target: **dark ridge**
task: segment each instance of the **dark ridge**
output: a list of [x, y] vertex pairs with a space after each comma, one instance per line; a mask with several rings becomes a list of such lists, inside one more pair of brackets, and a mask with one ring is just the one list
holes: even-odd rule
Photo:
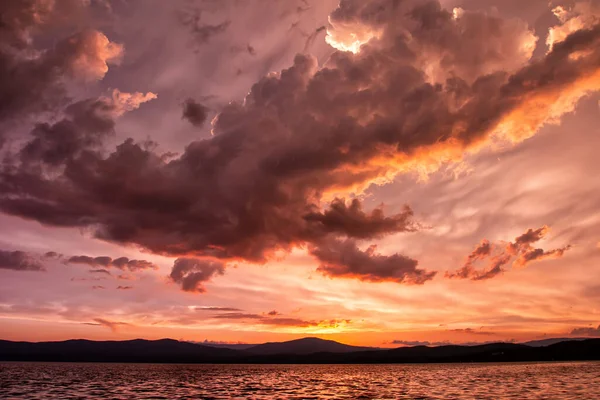
[[564, 341], [547, 346], [534, 347], [523, 344], [497, 343], [474, 346], [406, 347], [387, 350], [356, 347], [314, 338], [307, 338], [283, 343], [268, 343], [245, 350], [228, 349], [166, 339], [155, 341], [140, 340], [99, 342], [84, 340], [72, 340], [61, 342], [47, 342], [37, 343], [0, 341], [0, 361], [91, 362], [175, 363], [257, 363], [306, 364], [391, 363], [435, 363], [557, 361], [583, 361], [600, 360], [600, 339], [591, 339], [575, 341]]
[[299, 354], [301, 355], [317, 353], [348, 353], [352, 352], [376, 350], [375, 348], [351, 346], [330, 340], [326, 340], [310, 337], [284, 342], [271, 342], [258, 345], [246, 349], [247, 352], [258, 355], [293, 354]]
[[568, 341], [580, 341], [585, 340], [590, 338], [552, 338], [548, 339], [536, 340], [523, 343], [523, 344], [534, 347], [542, 347], [547, 346], [558, 343]]
[[241, 355], [236, 351], [228, 349], [219, 349], [211, 347], [168, 339], [152, 341], [138, 339], [127, 341], [105, 341], [71, 340], [60, 342], [44, 342], [36, 343], [0, 341], [0, 360], [9, 361], [54, 361], [77, 362], [129, 362], [188, 363], [222, 361]]

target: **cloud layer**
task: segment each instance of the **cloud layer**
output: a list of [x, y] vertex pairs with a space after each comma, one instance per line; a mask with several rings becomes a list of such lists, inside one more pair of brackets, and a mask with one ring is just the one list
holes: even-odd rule
[[18, 271], [45, 271], [45, 268], [35, 256], [22, 251], [12, 251], [0, 250], [0, 269], [4, 269]]
[[571, 331], [571, 335], [576, 336], [577, 336], [600, 337], [600, 325], [596, 328], [589, 327], [585, 328], [578, 328], [574, 329]]
[[[65, 118], [54, 124], [39, 124], [22, 150], [0, 170], [0, 211], [48, 225], [91, 229], [96, 237], [121, 244], [134, 244], [157, 254], [178, 257], [170, 277], [187, 291], [204, 292], [202, 283], [223, 272], [227, 261], [266, 262], [279, 252], [307, 246], [320, 263], [319, 271], [329, 276], [404, 283], [423, 284], [436, 274], [417, 267], [417, 261], [401, 254], [381, 255], [372, 246], [363, 252], [358, 245], [392, 234], [416, 230], [409, 208], [386, 217], [382, 208], [364, 212], [360, 200], [345, 201], [339, 196], [357, 194], [373, 183], [383, 184], [402, 172], [416, 169], [430, 171], [496, 140], [521, 141], [534, 135], [542, 125], [556, 122], [584, 96], [600, 88], [600, 27], [589, 22], [563, 35], [546, 55], [533, 60], [536, 38], [524, 22], [466, 10], [445, 10], [438, 1], [342, 0], [330, 19], [328, 42], [337, 49], [323, 67], [309, 55], [298, 55], [290, 68], [263, 78], [254, 85], [242, 103], [232, 102], [223, 108], [213, 123], [213, 138], [190, 143], [179, 157], [159, 152], [155, 143], [126, 140], [109, 153], [100, 147], [123, 109], [130, 110], [155, 97], [151, 94], [113, 95], [113, 99], [93, 99], [75, 103], [65, 109]], [[55, 74], [41, 80], [39, 92], [44, 94], [65, 77], [102, 78], [109, 62], [117, 62], [123, 50], [98, 32], [85, 31], [70, 38], [37, 58], [32, 72], [21, 78], [26, 83], [36, 82], [48, 70]], [[565, 248], [547, 252], [521, 246], [509, 255], [518, 254], [520, 266], [539, 259], [563, 255]], [[483, 280], [498, 274], [508, 261], [500, 256], [482, 275], [471, 271], [469, 262], [457, 276]], [[201, 42], [227, 28], [227, 23], [214, 26], [199, 25], [199, 16], [189, 23]], [[570, 25], [576, 15], [562, 17], [558, 28]], [[10, 94], [11, 81], [0, 88]], [[474, 254], [471, 262], [484, 256]]]

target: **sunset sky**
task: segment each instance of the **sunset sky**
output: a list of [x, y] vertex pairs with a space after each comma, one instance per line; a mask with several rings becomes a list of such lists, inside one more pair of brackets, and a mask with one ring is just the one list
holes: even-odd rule
[[405, 345], [529, 340], [556, 337], [600, 337], [600, 0], [13, 0], [0, 2], [0, 339], [38, 341], [80, 338], [108, 340], [169, 338], [202, 342], [255, 343], [315, 336], [351, 344], [388, 347]]

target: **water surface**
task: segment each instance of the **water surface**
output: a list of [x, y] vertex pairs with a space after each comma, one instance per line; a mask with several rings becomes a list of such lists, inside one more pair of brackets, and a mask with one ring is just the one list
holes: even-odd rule
[[450, 364], [408, 365], [192, 365], [17, 363], [0, 363], [0, 397], [11, 399], [79, 399], [94, 398], [117, 399], [512, 399], [532, 399], [600, 399], [600, 363]]

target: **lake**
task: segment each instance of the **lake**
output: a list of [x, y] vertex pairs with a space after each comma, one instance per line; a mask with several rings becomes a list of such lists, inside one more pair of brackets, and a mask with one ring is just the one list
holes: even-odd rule
[[393, 365], [203, 365], [20, 363], [0, 363], [0, 399], [74, 399], [95, 398], [118, 399], [362, 399], [585, 399], [600, 399], [600, 362], [578, 363], [465, 364]]

